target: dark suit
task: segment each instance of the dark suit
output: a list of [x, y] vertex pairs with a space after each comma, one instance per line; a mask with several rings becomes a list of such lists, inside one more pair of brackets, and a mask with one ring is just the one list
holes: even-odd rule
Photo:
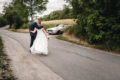
[[[29, 31], [33, 31], [35, 29], [33, 28], [38, 28], [38, 26], [36, 22], [31, 22], [29, 26]], [[31, 39], [30, 48], [32, 46], [37, 34], [37, 30], [35, 33], [30, 32]]]

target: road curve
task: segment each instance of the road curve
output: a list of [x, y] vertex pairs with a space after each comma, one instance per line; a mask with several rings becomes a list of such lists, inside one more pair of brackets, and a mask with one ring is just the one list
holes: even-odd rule
[[[118, 55], [116, 55], [102, 51], [85, 47], [71, 43], [64, 41], [59, 40], [54, 38], [51, 38], [49, 41], [49, 55], [47, 56], [33, 55], [35, 59], [37, 62], [38, 63], [34, 65], [39, 65], [39, 61], [40, 62], [50, 69], [52, 71], [57, 74], [60, 79], [69, 80], [120, 80], [120, 68], [119, 70], [120, 64], [120, 56]], [[0, 29], [0, 35], [7, 37], [5, 38], [9, 37], [10, 39], [14, 39], [25, 51], [26, 53], [24, 55], [27, 53], [30, 54], [29, 51], [29, 46], [30, 38], [29, 34], [25, 33], [19, 33], [8, 31], [9, 30]], [[42, 80], [40, 79], [35, 79], [38, 80]], [[52, 79], [48, 79], [46, 80], [50, 80]], [[38, 69], [40, 68], [35, 68]], [[26, 67], [28, 67], [27, 65]]]

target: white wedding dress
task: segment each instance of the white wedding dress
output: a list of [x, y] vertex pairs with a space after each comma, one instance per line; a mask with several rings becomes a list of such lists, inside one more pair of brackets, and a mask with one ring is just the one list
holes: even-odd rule
[[42, 29], [38, 29], [37, 32], [37, 34], [36, 39], [35, 39], [33, 44], [31, 48], [30, 47], [31, 53], [36, 54], [42, 54], [47, 55], [48, 53], [48, 41], [46, 36]]

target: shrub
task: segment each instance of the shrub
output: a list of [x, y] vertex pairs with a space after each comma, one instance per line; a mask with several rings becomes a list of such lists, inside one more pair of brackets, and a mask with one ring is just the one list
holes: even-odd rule
[[4, 16], [1, 15], [0, 18], [0, 27], [2, 27], [6, 25], [7, 25], [7, 21], [4, 17]]

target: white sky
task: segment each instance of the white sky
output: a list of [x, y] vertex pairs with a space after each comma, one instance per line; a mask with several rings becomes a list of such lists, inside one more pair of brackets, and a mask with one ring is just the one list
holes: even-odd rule
[[[47, 10], [42, 13], [43, 14], [39, 13], [38, 16], [42, 16], [48, 14], [53, 11], [58, 10], [59, 10], [63, 9], [63, 5], [66, 4], [64, 0], [49, 0], [48, 4], [47, 5]], [[0, 0], [0, 13], [1, 13], [3, 9], [3, 5], [6, 3], [8, 3], [12, 0]]]
[[7, 3], [11, 2], [11, 0], [0, 0], [0, 12], [1, 14], [3, 10], [3, 6]]

